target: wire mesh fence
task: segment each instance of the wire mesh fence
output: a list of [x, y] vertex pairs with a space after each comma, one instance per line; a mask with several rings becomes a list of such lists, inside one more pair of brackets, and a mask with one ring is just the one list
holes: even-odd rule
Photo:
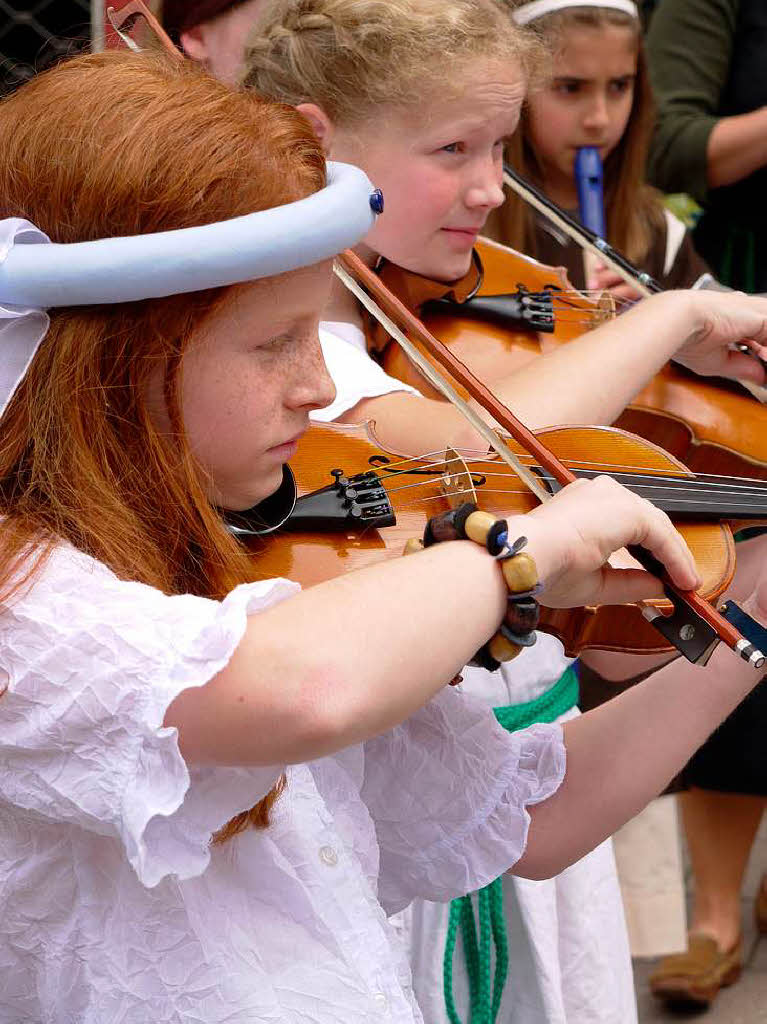
[[0, 95], [7, 93], [62, 56], [89, 46], [91, 41], [91, 0], [4, 0], [0, 0]]

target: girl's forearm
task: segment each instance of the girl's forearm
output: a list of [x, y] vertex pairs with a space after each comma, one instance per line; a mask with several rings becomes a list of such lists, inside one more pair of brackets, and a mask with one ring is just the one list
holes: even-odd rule
[[[681, 293], [667, 293], [642, 302], [618, 318], [543, 356], [495, 385], [493, 390], [529, 428], [538, 429], [561, 424], [611, 424], [653, 376], [695, 332], [696, 326]], [[547, 383], [545, 389], [540, 388], [542, 379]]]
[[[507, 593], [498, 565], [482, 548], [468, 541], [439, 545], [417, 555], [397, 559], [323, 583], [249, 619], [246, 633], [227, 667], [203, 688], [183, 692], [170, 707], [165, 724], [179, 727], [182, 751], [189, 760], [230, 764], [302, 762], [319, 757], [376, 735], [404, 720], [443, 688], [494, 632], [503, 615]], [[545, 554], [540, 552], [541, 568], [545, 570]]]
[[704, 670], [678, 658], [626, 692], [564, 726], [568, 770], [562, 786], [549, 800], [533, 809], [529, 844], [513, 873], [535, 878], [552, 877], [612, 834], [665, 788], [694, 752], [758, 682], [761, 675], [721, 644]]
[[733, 184], [747, 177], [767, 164], [767, 106], [748, 113], [723, 118], [716, 123], [709, 136], [706, 153], [707, 161], [707, 179], [710, 187], [715, 188]]

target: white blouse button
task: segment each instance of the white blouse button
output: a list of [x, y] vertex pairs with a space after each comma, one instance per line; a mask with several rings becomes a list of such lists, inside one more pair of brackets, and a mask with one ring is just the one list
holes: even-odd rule
[[373, 1001], [378, 1011], [385, 1012], [388, 1008], [388, 1000], [386, 996], [383, 992], [376, 992], [373, 996]]
[[320, 848], [319, 855], [321, 860], [325, 865], [333, 867], [337, 865], [338, 861], [338, 854], [334, 848], [326, 845]]

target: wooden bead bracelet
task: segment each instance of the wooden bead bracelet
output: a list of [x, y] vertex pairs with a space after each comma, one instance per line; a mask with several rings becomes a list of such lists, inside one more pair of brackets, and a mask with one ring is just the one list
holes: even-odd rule
[[535, 632], [540, 616], [540, 607], [534, 595], [539, 591], [537, 567], [532, 556], [522, 550], [527, 544], [526, 537], [521, 537], [509, 544], [507, 520], [496, 520], [491, 514], [477, 509], [475, 503], [466, 503], [429, 520], [424, 532], [423, 542], [409, 541], [405, 549], [405, 554], [446, 541], [468, 539], [482, 545], [499, 562], [509, 593], [507, 610], [499, 629], [479, 650], [469, 663], [492, 671], [497, 670], [503, 662], [511, 661], [526, 647], [532, 646], [536, 639]]

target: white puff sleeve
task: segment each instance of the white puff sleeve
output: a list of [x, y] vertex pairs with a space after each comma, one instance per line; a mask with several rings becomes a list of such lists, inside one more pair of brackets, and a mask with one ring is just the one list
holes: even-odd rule
[[150, 888], [171, 873], [182, 879], [200, 874], [208, 864], [210, 836], [235, 814], [251, 807], [270, 791], [283, 767], [197, 768], [191, 774], [179, 751], [176, 729], [162, 726], [166, 710], [177, 695], [187, 688], [202, 686], [226, 665], [244, 633], [247, 616], [291, 595], [298, 587], [286, 581], [274, 580], [239, 586], [221, 602], [189, 595], [169, 596], [142, 584], [120, 581], [105, 566], [67, 546], [56, 549], [33, 584], [0, 613], [0, 681], [7, 676], [7, 689], [0, 699], [0, 800], [42, 821], [83, 829], [118, 841], [142, 883]]
[[[319, 335], [325, 362], [336, 389], [336, 397], [331, 405], [311, 413], [311, 419], [323, 422], [332, 422], [364, 399], [377, 397], [399, 391], [419, 395], [418, 390], [389, 375], [366, 353], [363, 333], [350, 325], [325, 322], [320, 328]], [[340, 330], [345, 330], [348, 336], [340, 336]]]
[[483, 887], [512, 867], [525, 850], [530, 817], [526, 808], [550, 797], [564, 780], [565, 748], [560, 725], [538, 725], [516, 733], [506, 733], [486, 706], [454, 690], [445, 690], [403, 724], [365, 744], [365, 768], [361, 793], [373, 819], [380, 848], [379, 897], [388, 914], [402, 909], [417, 897], [443, 902]]

